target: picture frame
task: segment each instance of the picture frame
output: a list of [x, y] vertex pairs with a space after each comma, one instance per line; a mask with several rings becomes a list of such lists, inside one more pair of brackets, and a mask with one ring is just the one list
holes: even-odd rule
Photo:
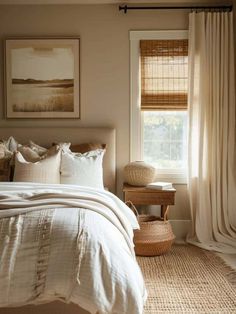
[[80, 118], [80, 79], [79, 75], [80, 71], [80, 38], [10, 38], [5, 40], [5, 92], [6, 118]]

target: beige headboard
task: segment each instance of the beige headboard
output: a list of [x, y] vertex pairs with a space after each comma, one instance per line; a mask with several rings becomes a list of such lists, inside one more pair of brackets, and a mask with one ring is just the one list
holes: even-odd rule
[[7, 138], [11, 136], [15, 137], [18, 142], [23, 144], [28, 142], [29, 139], [43, 146], [48, 147], [54, 142], [70, 142], [73, 144], [78, 144], [87, 142], [94, 143], [100, 143], [107, 144], [107, 148], [106, 153], [104, 157], [104, 161], [103, 165], [104, 169], [104, 185], [109, 188], [110, 191], [114, 193], [116, 192], [116, 155], [115, 146], [116, 148], [115, 140], [116, 136], [115, 129], [107, 128], [86, 128], [66, 127], [58, 128], [60, 127], [28, 128], [24, 127], [16, 128], [7, 128], [3, 127], [5, 128], [0, 128], [0, 139]]

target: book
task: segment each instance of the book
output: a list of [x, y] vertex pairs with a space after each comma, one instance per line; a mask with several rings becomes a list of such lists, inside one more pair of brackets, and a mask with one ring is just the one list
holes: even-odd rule
[[161, 190], [168, 190], [173, 188], [172, 183], [168, 182], [151, 182], [153, 183], [149, 183], [146, 187], [147, 188]]

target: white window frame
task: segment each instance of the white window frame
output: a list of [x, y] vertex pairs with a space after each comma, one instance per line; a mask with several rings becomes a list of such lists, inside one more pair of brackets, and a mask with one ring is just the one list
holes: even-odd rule
[[[188, 30], [165, 30], [163, 31], [130, 31], [129, 35], [130, 41], [130, 109], [130, 161], [141, 160], [143, 159], [142, 153], [143, 149], [142, 146], [143, 140], [143, 136], [142, 132], [143, 128], [143, 117], [142, 113], [140, 109], [141, 97], [141, 84], [140, 61], [140, 40], [183, 39], [188, 39]], [[158, 170], [157, 179], [165, 181], [171, 181], [174, 183], [186, 183], [186, 173], [181, 171], [182, 172], [177, 172], [170, 170]]]

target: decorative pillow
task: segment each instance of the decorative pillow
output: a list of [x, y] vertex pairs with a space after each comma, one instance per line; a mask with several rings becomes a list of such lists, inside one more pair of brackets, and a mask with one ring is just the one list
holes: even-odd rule
[[39, 154], [30, 147], [27, 145], [18, 145], [17, 151], [20, 152], [24, 159], [29, 162], [35, 162], [40, 160], [41, 158]]
[[104, 189], [103, 180], [103, 168], [102, 166], [105, 150], [101, 149], [96, 150], [92, 151], [82, 154], [78, 153], [74, 153], [62, 152], [61, 163], [61, 178], [60, 182], [63, 184], [75, 184], [83, 186], [87, 186], [97, 188]]
[[11, 163], [11, 159], [9, 158], [1, 158], [0, 161], [0, 182], [10, 181], [11, 168], [10, 163]]
[[81, 143], [83, 144], [71, 145], [70, 149], [72, 152], [81, 153], [85, 153], [91, 151], [98, 150], [96, 149], [101, 149], [105, 150], [106, 148], [106, 144], [96, 143]]
[[52, 147], [56, 147], [55, 146], [59, 148], [59, 150], [60, 148], [62, 152], [71, 152], [70, 148], [71, 144], [70, 142], [62, 142], [56, 143], [58, 142], [53, 142], [52, 145]]
[[3, 143], [0, 143], [0, 159], [3, 158], [9, 158], [10, 160], [11, 156], [12, 158], [13, 152], [9, 151], [9, 150], [5, 144], [6, 143], [1, 142]]
[[1, 140], [0, 142], [5, 145], [6, 149], [11, 152], [15, 152], [17, 150], [18, 142], [14, 139], [15, 138], [11, 136], [7, 139], [9, 140]]
[[42, 156], [46, 154], [48, 150], [48, 149], [41, 146], [37, 144], [30, 140], [29, 143], [29, 147], [40, 156]]
[[18, 182], [25, 182], [48, 183], [56, 184], [60, 183], [60, 172], [61, 152], [59, 149], [55, 154], [51, 154], [40, 160], [34, 163], [26, 161], [20, 152], [17, 152], [15, 156], [15, 166], [14, 177], [13, 181]]
[[13, 137], [11, 137], [7, 140], [1, 140], [0, 143], [0, 181], [10, 181], [13, 168], [11, 167], [12, 163], [13, 152], [15, 148], [15, 143], [17, 146], [17, 144]]
[[5, 151], [3, 147], [2, 148], [2, 144], [0, 144], [0, 159], [3, 159], [5, 156]]
[[[42, 147], [42, 149], [41, 151], [33, 149], [34, 148], [29, 147], [29, 145], [18, 145], [18, 147], [17, 151], [19, 151], [22, 155], [25, 160], [29, 162], [35, 162], [40, 160], [48, 156], [56, 153], [60, 147], [58, 146], [53, 146], [48, 149]], [[42, 154], [43, 150], [47, 153]], [[37, 145], [36, 143], [35, 145]]]
[[70, 149], [71, 144], [69, 141], [68, 143], [64, 142], [58, 142], [60, 143], [55, 143], [52, 145], [56, 145], [60, 150], [61, 148], [62, 152], [71, 152]]

